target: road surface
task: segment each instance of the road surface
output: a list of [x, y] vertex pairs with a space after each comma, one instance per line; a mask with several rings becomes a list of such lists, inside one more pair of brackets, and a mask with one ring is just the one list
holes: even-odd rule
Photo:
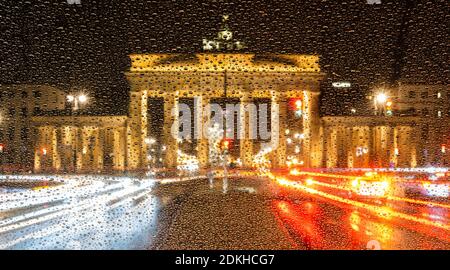
[[229, 178], [226, 182], [221, 178], [216, 178], [212, 185], [204, 178], [170, 182], [151, 179], [139, 179], [124, 177], [67, 177], [63, 184], [50, 186], [46, 188], [0, 193], [0, 249], [288, 249], [446, 249], [450, 249], [448, 200], [427, 204], [396, 199], [383, 201], [354, 198], [345, 193], [325, 186], [299, 188], [282, 185], [273, 178], [261, 177], [241, 177]]

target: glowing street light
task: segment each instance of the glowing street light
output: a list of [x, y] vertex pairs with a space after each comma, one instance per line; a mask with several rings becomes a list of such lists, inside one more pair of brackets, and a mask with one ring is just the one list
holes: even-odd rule
[[384, 115], [385, 114], [390, 116], [393, 114], [392, 111], [392, 102], [386, 93], [382, 92], [376, 94], [374, 99], [374, 103], [376, 112], [376, 114]]
[[[66, 96], [67, 101], [72, 104], [72, 114], [73, 116], [73, 112], [78, 110], [80, 105], [80, 104], [84, 104], [88, 102], [88, 97], [85, 93], [74, 94], [70, 94]], [[74, 141], [75, 146], [73, 149], [73, 164], [74, 170], [76, 170], [77, 164], [77, 154], [78, 138], [79, 137], [75, 136], [75, 143]], [[82, 153], [85, 154], [87, 150], [83, 148]], [[75, 117], [73, 120], [75, 126]], [[45, 156], [46, 154], [46, 150], [44, 154]]]
[[75, 95], [70, 94], [66, 96], [68, 102], [73, 104], [72, 110], [77, 110], [79, 109], [79, 105], [82, 104], [86, 103], [88, 100], [88, 96], [84, 94], [81, 94]]
[[67, 95], [67, 98], [68, 102], [73, 102], [75, 98], [73, 95]]
[[378, 94], [377, 94], [376, 98], [376, 102], [380, 104], [385, 104], [387, 102], [388, 96], [384, 93], [380, 93]]
[[303, 103], [302, 99], [296, 98], [290, 100], [290, 105], [294, 112], [296, 118], [301, 118], [303, 113]]
[[79, 102], [84, 103], [87, 101], [87, 96], [83, 94], [79, 95], [78, 98]]

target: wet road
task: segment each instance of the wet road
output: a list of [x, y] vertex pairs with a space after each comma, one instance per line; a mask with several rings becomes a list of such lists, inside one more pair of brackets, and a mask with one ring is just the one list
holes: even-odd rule
[[[191, 183], [183, 184], [185, 191], [169, 208], [169, 224], [162, 226], [158, 240], [152, 248], [169, 249], [201, 249], [205, 248], [220, 249], [365, 249], [370, 248], [393, 249], [450, 249], [450, 242], [448, 231], [431, 226], [425, 226], [394, 218], [381, 215], [374, 215], [363, 208], [332, 201], [326, 198], [293, 190], [280, 189], [270, 181], [261, 179], [229, 179], [227, 194], [224, 194], [220, 179], [211, 190], [206, 183]], [[398, 204], [383, 204], [387, 207], [403, 207]], [[162, 193], [170, 194], [171, 190], [166, 190]], [[411, 206], [403, 205], [405, 209]]]
[[[20, 204], [3, 194], [2, 202], [9, 202], [0, 211], [0, 248], [5, 249], [363, 249], [370, 248], [393, 249], [449, 249], [448, 209], [445, 202], [439, 205], [419, 205], [402, 201], [390, 201], [384, 202], [350, 199], [345, 194], [324, 188], [310, 189], [288, 188], [269, 178], [240, 178], [228, 179], [225, 186], [223, 179], [216, 179], [211, 186], [206, 179], [167, 183], [150, 179], [141, 181], [125, 178], [109, 178], [78, 185], [53, 187], [31, 198], [35, 205], [17, 208], [13, 211], [7, 209]], [[57, 188], [61, 188], [60, 192], [53, 192]], [[25, 192], [27, 199], [31, 196]]]

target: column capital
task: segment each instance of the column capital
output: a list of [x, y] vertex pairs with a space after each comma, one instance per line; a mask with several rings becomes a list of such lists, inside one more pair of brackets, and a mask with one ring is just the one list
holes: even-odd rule
[[164, 102], [170, 102], [177, 101], [180, 97], [177, 92], [172, 93], [174, 94], [164, 95], [163, 100], [164, 98]]
[[248, 102], [253, 100], [253, 98], [251, 94], [249, 93], [244, 93], [240, 98], [240, 102]]
[[277, 91], [272, 91], [271, 94], [271, 101], [274, 102], [281, 102], [286, 100], [287, 98], [285, 94], [281, 92]]

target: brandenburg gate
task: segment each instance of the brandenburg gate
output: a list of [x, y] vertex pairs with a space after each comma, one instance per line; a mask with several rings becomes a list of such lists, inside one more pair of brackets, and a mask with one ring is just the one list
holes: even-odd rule
[[[171, 132], [172, 126], [178, 122], [178, 116], [171, 111], [178, 106], [180, 99], [191, 98], [195, 100], [197, 108], [204, 108], [214, 99], [218, 98], [239, 100], [240, 104], [252, 103], [257, 99], [265, 99], [270, 101], [270, 108], [278, 107], [279, 120], [270, 124], [277, 127], [278, 144], [274, 146], [271, 155], [272, 167], [281, 167], [285, 165], [287, 148], [286, 137], [288, 127], [302, 133], [303, 139], [301, 156], [306, 167], [320, 167], [322, 163], [322, 131], [319, 113], [319, 104], [320, 82], [324, 75], [320, 70], [318, 56], [314, 55], [227, 53], [200, 53], [196, 54], [131, 54], [131, 68], [126, 74], [130, 87], [130, 102], [127, 129], [127, 167], [131, 170], [144, 168], [148, 165], [147, 155], [149, 147], [145, 140], [152, 136], [148, 128], [152, 121], [163, 118], [162, 139], [161, 143], [166, 146], [164, 160], [165, 167], [172, 168], [177, 166], [178, 140]], [[243, 167], [251, 167], [254, 154], [258, 151], [257, 141], [246, 137], [239, 141], [239, 157]], [[197, 140], [196, 154], [201, 166], [207, 166], [209, 157], [208, 138], [201, 138]], [[300, 100], [302, 114], [293, 127], [287, 123], [290, 100]], [[148, 110], [149, 99], [158, 98], [164, 100], [163, 115], [156, 115]], [[205, 123], [210, 115], [200, 113], [205, 110], [201, 110], [194, 117]]]

